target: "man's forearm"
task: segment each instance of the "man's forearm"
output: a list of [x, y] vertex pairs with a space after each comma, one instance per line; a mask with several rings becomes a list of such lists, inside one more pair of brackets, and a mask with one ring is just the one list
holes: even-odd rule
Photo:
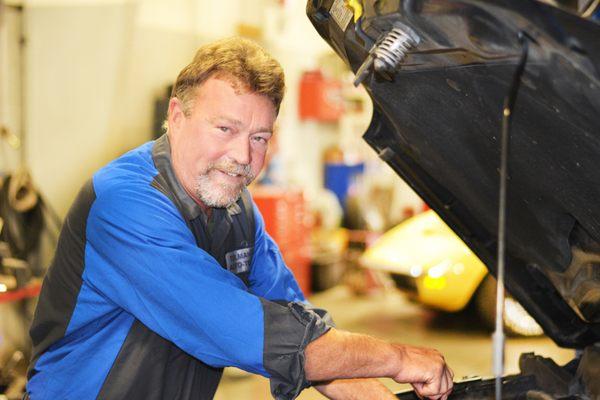
[[317, 383], [313, 386], [322, 394], [332, 400], [391, 400], [396, 399], [396, 396], [380, 382], [376, 379], [341, 379], [333, 381], [320, 383]]
[[391, 343], [365, 335], [345, 332], [332, 328], [328, 332], [312, 342], [305, 349], [305, 376], [310, 381], [329, 381], [339, 379], [389, 377], [400, 383], [409, 383], [413, 386], [420, 397], [426, 397], [438, 400], [446, 400], [453, 387], [453, 373], [448, 367], [442, 355], [434, 349]]
[[392, 377], [399, 368], [398, 363], [399, 356], [394, 345], [369, 336], [332, 329], [324, 335], [307, 346], [306, 351], [305, 373], [308, 380], [313, 381], [326, 381], [336, 379], [355, 378]]

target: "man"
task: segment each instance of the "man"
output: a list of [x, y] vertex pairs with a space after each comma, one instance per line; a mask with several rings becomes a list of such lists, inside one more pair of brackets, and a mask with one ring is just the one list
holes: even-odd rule
[[168, 134], [130, 152], [104, 167], [84, 186], [66, 218], [54, 260], [46, 276], [31, 330], [34, 352], [27, 389], [30, 399], [211, 399], [215, 392], [224, 366], [233, 366], [269, 377], [274, 398], [291, 400], [311, 384], [330, 398], [390, 399], [395, 397], [376, 380], [352, 378], [390, 377], [399, 382], [411, 382], [420, 395], [444, 400], [452, 389], [452, 374], [437, 351], [387, 343], [370, 337], [340, 331], [332, 327], [326, 312], [310, 308], [277, 248], [265, 231], [264, 222], [245, 187], [260, 173], [284, 90], [283, 73], [279, 64], [257, 45], [244, 39], [227, 39], [200, 48], [191, 64], [183, 69], [175, 83], [168, 111]]

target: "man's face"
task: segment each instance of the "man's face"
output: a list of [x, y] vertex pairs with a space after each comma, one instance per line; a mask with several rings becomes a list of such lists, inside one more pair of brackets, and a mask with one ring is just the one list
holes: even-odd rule
[[169, 107], [169, 135], [172, 151], [173, 166], [178, 177], [185, 189], [195, 200], [208, 207], [226, 207], [237, 201], [244, 187], [250, 183], [259, 173], [263, 166], [268, 144], [271, 137], [276, 116], [276, 110], [269, 98], [263, 95], [248, 92], [240, 85], [235, 86], [224, 78], [211, 77], [195, 90], [195, 96], [188, 117], [184, 114], [182, 105], [179, 99], [171, 99]]

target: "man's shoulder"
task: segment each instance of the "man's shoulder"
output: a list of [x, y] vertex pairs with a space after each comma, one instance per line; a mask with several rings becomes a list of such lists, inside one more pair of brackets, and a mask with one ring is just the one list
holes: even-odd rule
[[148, 142], [115, 159], [95, 173], [92, 180], [96, 196], [101, 196], [118, 191], [134, 189], [143, 192], [147, 189], [150, 190], [152, 181], [158, 173], [154, 165], [152, 158], [152, 149], [154, 142]]
[[158, 174], [152, 156], [153, 147], [155, 142], [149, 142], [124, 154], [96, 172], [91, 180], [95, 201], [96, 209], [111, 210], [117, 215], [123, 212], [132, 217], [141, 213], [146, 213], [147, 215], [164, 214], [179, 216], [176, 208], [172, 201], [153, 185], [155, 178]]
[[90, 213], [92, 223], [111, 221], [121, 226], [127, 226], [134, 224], [140, 229], [151, 230], [158, 227], [164, 227], [164, 223], [176, 225], [184, 219], [176, 206], [168, 197], [154, 187], [149, 180], [137, 177], [119, 178], [111, 178], [97, 186], [96, 177], [92, 182], [95, 194]]

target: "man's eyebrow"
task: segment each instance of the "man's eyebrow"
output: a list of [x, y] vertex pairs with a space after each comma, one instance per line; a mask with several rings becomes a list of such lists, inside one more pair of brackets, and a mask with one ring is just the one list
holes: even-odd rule
[[238, 126], [242, 125], [242, 121], [241, 121], [237, 119], [225, 116], [218, 116], [211, 118], [207, 121], [211, 122], [209, 123], [225, 122]]
[[[237, 119], [225, 116], [217, 116], [209, 119], [208, 118], [208, 122], [213, 123], [219, 123], [224, 122], [229, 123], [237, 127], [241, 126], [243, 122]], [[254, 130], [252, 133], [268, 133], [272, 135], [273, 133], [273, 127], [266, 126], [264, 127], [258, 127], [260, 128]]]
[[271, 127], [262, 127], [257, 129], [252, 132], [253, 134], [260, 133], [267, 133], [272, 135], [273, 133], [273, 128]]

